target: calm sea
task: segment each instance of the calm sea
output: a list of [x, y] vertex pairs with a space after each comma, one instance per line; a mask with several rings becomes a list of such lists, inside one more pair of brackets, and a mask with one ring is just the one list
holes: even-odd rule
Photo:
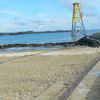
[[[0, 36], [0, 45], [9, 44], [25, 44], [38, 43], [38, 44], [43, 43], [52, 43], [61, 42], [65, 42], [72, 41], [71, 34], [70, 32], [60, 32], [58, 33], [46, 33], [34, 34], [30, 34], [16, 35], [8, 35]], [[87, 34], [90, 35], [94, 33], [95, 32], [97, 31], [87, 31]], [[78, 39], [82, 37], [80, 34], [78, 37]]]
[[[16, 35], [8, 35], [0, 36], [0, 45], [7, 44], [25, 44], [36, 43], [40, 43], [38, 44], [43, 43], [52, 43], [61, 42], [72, 41], [71, 34], [70, 32], [60, 32], [58, 33], [46, 33], [34, 34], [30, 34]], [[91, 31], [88, 31], [87, 33], [90, 35], [95, 32]], [[80, 35], [79, 34], [78, 38], [82, 37]]]

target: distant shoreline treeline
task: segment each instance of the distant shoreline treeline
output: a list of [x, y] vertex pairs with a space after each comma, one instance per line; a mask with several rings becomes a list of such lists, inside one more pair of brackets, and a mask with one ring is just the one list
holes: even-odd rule
[[37, 32], [31, 31], [19, 32], [17, 32], [13, 33], [15, 32], [9, 33], [0, 33], [0, 35], [17, 35], [30, 34], [35, 34], [48, 33], [54, 33], [67, 32], [71, 32], [71, 30], [58, 30], [56, 31], [41, 31]]

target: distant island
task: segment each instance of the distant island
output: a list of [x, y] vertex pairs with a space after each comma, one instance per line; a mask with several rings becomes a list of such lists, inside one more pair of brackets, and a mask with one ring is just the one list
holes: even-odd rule
[[47, 33], [54, 33], [58, 32], [56, 33], [61, 32], [71, 32], [71, 30], [57, 30], [55, 31], [38, 31], [40, 32], [30, 31], [18, 32], [13, 33], [15, 32], [13, 32], [9, 33], [11, 32], [7, 33], [0, 33], [0, 35], [19, 35], [23, 34], [21, 35], [26, 34], [34, 34]]
[[[57, 30], [53, 31], [27, 31], [13, 32], [0, 32], [0, 36], [5, 35], [17, 35], [30, 34], [36, 34], [49, 33], [54, 33], [67, 32], [71, 32], [71, 30]], [[90, 30], [85, 30], [88, 31], [93, 31], [93, 33], [99, 32], [100, 34], [100, 29], [94, 29]]]

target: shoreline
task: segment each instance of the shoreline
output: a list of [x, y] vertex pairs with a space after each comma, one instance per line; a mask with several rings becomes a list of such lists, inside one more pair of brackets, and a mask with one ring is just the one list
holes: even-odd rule
[[[19, 57], [32, 55], [45, 56], [67, 56], [82, 55], [92, 55], [98, 53], [96, 52], [100, 52], [100, 49], [98, 48], [94, 48], [83, 46], [78, 47], [78, 46], [75, 48], [56, 48], [50, 49], [40, 50], [42, 49], [38, 50], [32, 50], [18, 51], [9, 51], [11, 52], [8, 51], [4, 52], [0, 52], [0, 57]], [[79, 52], [76, 51], [79, 50]]]
[[80, 46], [84, 45], [82, 46], [96, 47], [100, 47], [100, 40], [93, 38], [90, 36], [85, 36], [79, 39], [80, 40], [73, 41], [67, 42], [69, 41], [63, 42], [58, 42], [52, 43], [54, 42], [46, 43], [34, 43], [20, 44], [21, 43], [13, 44], [1, 44], [0, 47], [1, 51], [3, 49], [13, 48], [14, 47], [18, 48], [19, 47], [47, 47], [60, 46], [67, 47], [78, 46], [76, 45]]
[[47, 47], [60, 46], [67, 47], [65, 46], [70, 45], [74, 42], [61, 42], [57, 43], [50, 43], [36, 44], [12, 44], [0, 45], [0, 49], [3, 50], [1, 49], [6, 49], [16, 47], [14, 48], [23, 47]]

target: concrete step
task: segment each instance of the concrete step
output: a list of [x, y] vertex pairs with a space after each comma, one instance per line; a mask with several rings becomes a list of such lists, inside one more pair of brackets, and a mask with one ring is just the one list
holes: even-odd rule
[[72, 93], [67, 100], [100, 100], [100, 60], [94, 67], [84, 78], [81, 82]]

